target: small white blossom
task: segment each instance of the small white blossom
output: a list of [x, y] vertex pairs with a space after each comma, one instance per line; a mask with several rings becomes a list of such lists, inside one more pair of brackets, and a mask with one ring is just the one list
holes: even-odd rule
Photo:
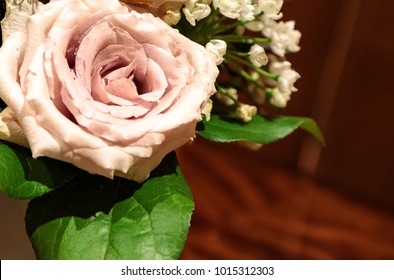
[[250, 22], [249, 22], [244, 25], [246, 29], [247, 29], [254, 32], [258, 32], [263, 30], [264, 26], [263, 22], [260, 20], [255, 20]]
[[211, 116], [211, 111], [213, 107], [213, 102], [210, 98], [203, 108], [201, 112], [202, 115], [206, 117], [204, 118], [208, 121], [210, 120]]
[[[181, 9], [184, 3], [180, 2], [173, 2], [163, 1], [159, 2], [155, 1], [157, 2], [152, 2], [152, 3], [147, 9], [156, 16], [160, 17], [161, 19], [169, 25], [172, 26], [177, 24], [181, 18]], [[127, 3], [131, 3], [135, 0], [129, 0], [127, 1], [123, 0], [123, 2]]]
[[279, 56], [284, 56], [286, 52], [296, 52], [300, 50], [299, 43], [301, 36], [302, 35], [300, 31], [294, 29], [295, 25], [295, 21], [279, 22], [279, 23], [272, 19], [264, 16], [263, 15], [260, 19], [261, 25], [255, 25], [257, 26], [247, 24], [246, 26], [249, 30], [256, 31], [261, 31], [264, 36], [271, 39], [270, 46], [273, 52]]
[[264, 35], [267, 37], [272, 37], [273, 30], [277, 25], [278, 23], [274, 20], [270, 18], [264, 16], [260, 18], [262, 24], [262, 28], [261, 30], [263, 35]]
[[277, 88], [275, 88], [273, 92], [273, 94], [270, 100], [270, 103], [275, 106], [281, 108], [283, 108], [287, 106], [287, 102], [290, 100], [291, 92], [287, 92], [287, 93], [282, 92]]
[[248, 5], [244, 5], [242, 11], [241, 9], [240, 17], [239, 15], [238, 20], [243, 21], [251, 21], [255, 19], [254, 14], [254, 6], [252, 5], [246, 4]]
[[213, 6], [220, 11], [221, 14], [229, 18], [241, 20], [249, 21], [254, 19], [254, 7], [252, 4], [251, 0], [213, 0]]
[[285, 92], [293, 92], [297, 91], [297, 88], [294, 87], [295, 82], [301, 77], [297, 72], [292, 69], [288, 69], [288, 70], [283, 71], [281, 75], [279, 76], [278, 81], [278, 87], [280, 91]]
[[291, 69], [291, 63], [287, 61], [282, 62], [274, 62], [270, 64], [269, 69], [271, 73], [278, 76], [278, 80], [274, 84], [276, 87], [270, 102], [275, 106], [283, 108], [287, 105], [287, 101], [290, 100], [291, 93], [297, 91], [297, 88], [294, 87], [295, 82], [301, 77], [295, 70]]
[[268, 62], [268, 58], [263, 47], [257, 44], [253, 44], [251, 48], [248, 54], [249, 54], [249, 58], [253, 65], [257, 67], [262, 67], [262, 66], [267, 64]]
[[227, 46], [226, 42], [222, 40], [214, 39], [207, 43], [205, 47], [207, 51], [215, 55], [216, 57], [216, 65], [217, 65], [221, 64], [224, 60], [223, 56], [226, 54]]
[[263, 15], [250, 22], [245, 25], [247, 29], [256, 32], [263, 31], [266, 27], [267, 24], [266, 21], [271, 21], [280, 19], [284, 15], [280, 11], [283, 5], [283, 0], [252, 0], [252, 2], [255, 7], [254, 12], [256, 16], [263, 12]]
[[277, 86], [281, 92], [293, 92], [298, 90], [294, 87], [294, 83], [301, 77], [300, 74], [295, 71], [296, 70], [291, 69], [291, 63], [288, 61], [285, 61], [281, 62], [274, 62], [269, 65], [269, 71], [273, 74], [278, 76]]
[[257, 107], [252, 105], [245, 104], [241, 104], [236, 110], [235, 114], [245, 122], [249, 122], [251, 121], [253, 116], [257, 114]]
[[301, 32], [294, 29], [295, 25], [295, 21], [288, 21], [286, 22], [279, 22], [272, 28], [271, 33], [271, 39], [270, 46], [273, 52], [279, 56], [285, 56], [286, 51], [291, 52], [296, 52], [300, 50], [299, 43], [301, 36]]
[[193, 26], [195, 26], [196, 22], [197, 21], [202, 19], [206, 17], [211, 13], [210, 2], [211, 1], [199, 0], [189, 0], [185, 3], [185, 7], [182, 10], [185, 15], [185, 16], [189, 23]]
[[218, 99], [225, 104], [225, 105], [230, 106], [235, 104], [235, 101], [233, 101], [238, 99], [238, 97], [237, 90], [234, 88], [227, 88], [229, 89], [225, 89], [225, 94], [219, 92], [218, 91], [216, 95], [217, 99]]
[[255, 5], [255, 13], [256, 15], [262, 12], [264, 12], [264, 16], [268, 18], [276, 20], [280, 19], [283, 15], [280, 11], [283, 5], [284, 0], [253, 0], [253, 4]]
[[244, 25], [239, 25], [241, 26], [237, 26], [235, 29], [235, 34], [239, 36], [243, 36], [245, 32], [245, 28], [246, 29]]
[[181, 18], [181, 12], [178, 10], [167, 10], [161, 19], [169, 25], [172, 26], [177, 24]]

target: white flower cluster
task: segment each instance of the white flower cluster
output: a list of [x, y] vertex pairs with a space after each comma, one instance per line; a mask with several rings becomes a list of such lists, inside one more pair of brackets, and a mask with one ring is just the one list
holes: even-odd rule
[[282, 7], [283, 3], [283, 0], [253, 0], [253, 1], [255, 8], [255, 14], [254, 12], [255, 17], [252, 21], [246, 24], [246, 28], [253, 31], [262, 31], [264, 27], [264, 20], [268, 19], [272, 20], [276, 20], [280, 19], [283, 15], [280, 11]]
[[282, 21], [276, 22], [284, 15], [280, 12], [283, 5], [283, 0], [213, 0], [213, 6], [220, 11], [220, 13], [227, 17], [241, 21], [248, 21], [245, 25], [246, 29], [256, 32], [262, 32], [263, 35], [271, 39], [269, 45], [272, 51], [277, 55], [283, 57], [286, 52], [295, 52], [299, 51], [299, 42], [301, 35], [299, 31], [294, 29], [295, 25], [295, 21]]
[[257, 113], [257, 107], [252, 105], [244, 104], [241, 103], [240, 106], [237, 107], [236, 111], [236, 115], [246, 123], [250, 122], [252, 119]]
[[259, 20], [261, 17], [276, 20], [282, 17], [281, 9], [283, 4], [283, 0], [213, 0], [213, 5], [215, 9], [219, 9], [220, 13], [228, 18], [237, 19], [241, 21], [250, 21], [250, 28], [256, 30], [260, 30], [263, 26], [262, 22]]
[[[198, 21], [208, 18], [197, 27], [198, 31], [206, 30], [208, 41], [205, 46], [208, 51], [216, 56], [216, 64], [219, 65], [223, 63], [222, 68], [239, 73], [245, 80], [246, 84], [236, 85], [236, 90], [231, 82], [222, 86], [218, 83], [219, 88], [216, 99], [227, 106], [232, 107], [236, 116], [246, 122], [251, 121], [253, 116], [260, 110], [260, 106], [266, 103], [278, 108], [286, 107], [292, 93], [298, 90], [293, 86], [300, 76], [296, 71], [291, 68], [291, 63], [287, 61], [285, 55], [290, 52], [296, 52], [300, 50], [299, 42], [302, 34], [295, 27], [295, 21], [280, 21], [283, 16], [281, 10], [285, 0], [184, 0], [182, 11], [187, 21], [194, 27]], [[237, 90], [241, 93], [246, 90], [254, 105], [245, 104], [239, 101]], [[233, 19], [225, 22], [222, 17]], [[241, 44], [243, 48], [238, 48], [237, 42]]]
[[250, 21], [254, 19], [255, 12], [254, 14], [255, 7], [252, 2], [252, 0], [213, 0], [213, 5], [215, 9], [219, 9], [220, 13], [225, 16], [232, 19], [237, 19], [241, 21]]
[[267, 18], [263, 20], [264, 26], [262, 29], [262, 33], [267, 37], [271, 39], [270, 45], [271, 51], [282, 58], [287, 52], [297, 52], [300, 50], [299, 43], [301, 36], [301, 32], [295, 29], [295, 21], [291, 21], [283, 22], [284, 21], [277, 22], [274, 20]]
[[275, 106], [281, 108], [286, 107], [287, 103], [290, 99], [291, 93], [297, 91], [297, 88], [294, 87], [294, 83], [302, 76], [291, 68], [291, 63], [288, 61], [284, 61], [282, 62], [274, 62], [269, 65], [269, 69], [272, 74], [278, 75], [278, 79], [274, 82], [275, 88], [274, 87], [272, 98], [270, 99], [270, 103]]

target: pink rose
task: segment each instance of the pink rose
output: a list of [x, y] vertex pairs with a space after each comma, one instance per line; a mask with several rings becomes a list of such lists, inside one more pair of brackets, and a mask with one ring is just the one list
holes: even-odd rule
[[36, 13], [28, 19], [25, 32], [14, 32], [6, 41], [0, 50], [0, 63], [2, 67], [0, 78], [0, 97], [5, 101], [16, 117], [25, 134], [34, 157], [45, 156], [72, 163], [82, 169], [111, 178], [115, 175], [142, 182], [167, 154], [195, 137], [195, 124], [201, 120], [201, 109], [215, 90], [214, 83], [218, 73], [214, 57], [201, 46], [188, 39], [159, 19], [147, 13], [139, 13], [115, 0], [53, 0], [49, 4], [38, 7]]

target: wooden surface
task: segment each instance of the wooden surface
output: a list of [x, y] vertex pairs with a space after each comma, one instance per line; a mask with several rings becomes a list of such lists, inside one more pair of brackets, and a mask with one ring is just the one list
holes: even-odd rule
[[35, 256], [26, 233], [24, 223], [24, 217], [27, 205], [27, 201], [16, 200], [6, 197], [4, 193], [0, 191], [0, 259], [27, 260], [36, 258]]
[[[356, 193], [377, 201], [388, 206], [393, 206], [394, 185], [394, 92], [392, 83], [394, 59], [393, 45], [394, 41], [394, 18], [391, 13], [394, 9], [394, 1], [382, 0], [363, 0], [360, 9], [350, 45], [350, 50], [346, 58], [331, 115], [325, 134], [329, 145], [322, 151], [317, 173], [320, 178], [324, 178], [334, 183], [343, 185], [349, 192]], [[342, 1], [344, 2], [360, 2], [356, 1]], [[331, 76], [327, 76], [328, 83]]]
[[268, 164], [262, 159], [257, 158], [257, 154], [234, 145], [208, 143], [204, 141], [197, 141], [193, 145], [184, 147], [178, 154], [185, 175], [194, 195], [196, 207], [189, 236], [182, 257], [184, 259], [394, 259], [394, 218], [393, 213], [383, 211], [376, 205], [369, 205], [367, 201], [360, 201], [336, 191], [331, 190], [331, 186], [322, 185], [302, 176]]

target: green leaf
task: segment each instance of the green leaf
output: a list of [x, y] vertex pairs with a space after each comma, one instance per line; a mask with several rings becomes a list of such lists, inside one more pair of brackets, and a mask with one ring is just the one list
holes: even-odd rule
[[4, 142], [0, 142], [0, 190], [4, 191], [10, 198], [25, 199], [31, 199], [42, 195], [57, 187], [61, 186], [68, 181], [79, 172], [77, 168], [69, 164], [59, 161], [43, 157], [38, 159], [32, 158], [30, 150], [14, 144]]
[[213, 141], [222, 142], [247, 141], [263, 144], [267, 144], [283, 138], [291, 133], [298, 128], [304, 129], [314, 135], [324, 146], [324, 138], [317, 125], [314, 120], [308, 118], [281, 116], [274, 117], [258, 115], [253, 117], [252, 121], [246, 124], [234, 118], [222, 118], [216, 115], [212, 115], [209, 121], [204, 120], [197, 126], [197, 133], [206, 138]]
[[141, 185], [131, 181], [119, 178], [112, 180], [99, 176], [82, 173], [75, 177], [62, 187], [33, 200], [29, 204], [26, 215], [26, 228], [38, 259], [177, 259], [182, 251], [190, 223], [191, 214], [194, 206], [190, 191], [178, 165], [174, 153], [165, 158], [159, 167], [152, 173], [150, 178]]
[[5, 144], [0, 143], [0, 189], [6, 193], [10, 198], [28, 199], [39, 196], [51, 190], [47, 186], [35, 181], [27, 181], [25, 178], [25, 174], [24, 169], [22, 165], [18, 156], [18, 152], [16, 152]]

